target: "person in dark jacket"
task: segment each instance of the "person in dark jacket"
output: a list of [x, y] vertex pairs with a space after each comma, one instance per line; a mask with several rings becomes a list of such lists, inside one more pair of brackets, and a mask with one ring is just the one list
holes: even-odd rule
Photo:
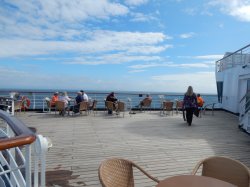
[[[117, 102], [118, 100], [115, 96], [114, 92], [112, 92], [106, 97], [106, 101], [110, 101], [113, 102], [114, 109], [117, 110], [118, 106]], [[112, 114], [112, 111], [108, 110], [108, 114]]]
[[197, 99], [196, 95], [193, 91], [193, 90], [192, 86], [189, 86], [186, 93], [185, 93], [183, 101], [183, 106], [186, 111], [186, 119], [189, 126], [191, 126], [193, 117], [194, 110], [197, 108]]
[[80, 101], [81, 103], [83, 101], [83, 97], [81, 92], [77, 92], [77, 95], [75, 99], [75, 105], [73, 106], [71, 106], [70, 111], [73, 111], [75, 113], [79, 112], [80, 105]]

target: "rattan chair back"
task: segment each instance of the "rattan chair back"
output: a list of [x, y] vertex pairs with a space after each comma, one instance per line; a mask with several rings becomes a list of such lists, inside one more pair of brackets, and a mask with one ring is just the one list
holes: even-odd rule
[[114, 103], [110, 101], [105, 101], [105, 105], [107, 109], [107, 110], [114, 111]]
[[145, 110], [144, 111], [147, 109], [148, 110], [152, 109], [151, 108], [152, 99], [145, 99], [142, 101], [141, 110]]
[[62, 101], [57, 101], [56, 100], [55, 105], [56, 110], [54, 111], [58, 110], [57, 111], [61, 112], [65, 110], [65, 103]]
[[176, 113], [179, 113], [177, 112], [183, 109], [183, 101], [178, 101], [177, 99], [176, 104]]
[[146, 100], [143, 100], [143, 107], [151, 107], [152, 100], [148, 99], [144, 99]]
[[86, 111], [85, 112], [87, 116], [89, 103], [87, 101], [83, 101], [79, 103], [79, 112], [81, 115], [82, 111]]
[[92, 110], [94, 115], [95, 115], [97, 108], [97, 100], [93, 100], [92, 104], [93, 105], [89, 106], [89, 111], [91, 112]]
[[16, 100], [18, 101], [14, 101], [14, 111], [16, 111], [21, 112], [22, 106], [22, 101], [20, 100]]
[[133, 167], [135, 167], [145, 174], [147, 177], [153, 180], [159, 184], [159, 180], [153, 177], [147, 173], [141, 168], [137, 165], [131, 161], [123, 159], [115, 158], [111, 159], [109, 159], [102, 162], [99, 168], [99, 179], [103, 187], [134, 187]]
[[126, 107], [125, 109], [126, 106], [124, 102], [119, 101], [118, 104], [118, 112], [123, 112], [123, 116], [124, 118]]
[[202, 175], [219, 179], [233, 184], [239, 187], [250, 187], [250, 173], [248, 168], [242, 163], [236, 160], [229, 158], [225, 157], [213, 156], [215, 157], [210, 157], [203, 160], [199, 162], [196, 166], [193, 171], [193, 174], [196, 174], [199, 168], [202, 166]]
[[163, 102], [163, 109], [166, 111], [173, 111], [173, 105], [174, 103], [170, 101], [167, 101]]

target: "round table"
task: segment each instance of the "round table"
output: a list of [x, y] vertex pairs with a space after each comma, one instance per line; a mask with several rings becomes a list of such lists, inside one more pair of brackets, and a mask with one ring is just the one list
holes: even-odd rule
[[164, 179], [165, 180], [160, 181], [156, 187], [236, 187], [236, 186], [230, 183], [213, 178], [209, 177], [194, 175], [179, 175], [181, 176], [176, 176]]

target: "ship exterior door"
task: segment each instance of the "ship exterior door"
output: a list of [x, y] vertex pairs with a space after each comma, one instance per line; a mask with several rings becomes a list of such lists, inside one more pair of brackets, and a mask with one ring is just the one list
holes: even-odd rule
[[219, 81], [217, 81], [217, 88], [218, 102], [221, 103], [222, 103], [223, 89], [223, 82]]

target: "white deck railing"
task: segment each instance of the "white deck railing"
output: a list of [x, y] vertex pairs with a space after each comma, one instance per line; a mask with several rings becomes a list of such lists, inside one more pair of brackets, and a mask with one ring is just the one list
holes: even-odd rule
[[232, 53], [226, 53], [226, 55], [221, 59], [217, 61], [216, 62], [216, 72], [221, 72], [229, 68], [231, 68], [240, 65], [244, 68], [244, 66], [250, 65], [250, 44]]
[[37, 135], [33, 132], [20, 121], [10, 114], [1, 110], [0, 111], [0, 187], [45, 187], [46, 185], [45, 173], [46, 169], [46, 154], [49, 147], [50, 147], [49, 142], [46, 138], [41, 135]]

